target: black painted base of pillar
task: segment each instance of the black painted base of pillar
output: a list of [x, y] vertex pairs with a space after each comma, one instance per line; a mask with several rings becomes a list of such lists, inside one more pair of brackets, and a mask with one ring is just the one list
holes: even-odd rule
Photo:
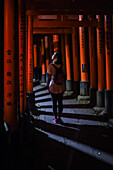
[[76, 82], [73, 82], [73, 94], [76, 98], [80, 93], [80, 84], [77, 80]]
[[89, 94], [89, 81], [80, 81], [80, 95], [83, 96], [88, 96]]
[[66, 80], [66, 91], [71, 91], [72, 89], [72, 80]]
[[112, 104], [113, 98], [113, 91], [111, 90], [105, 90], [105, 108], [101, 114], [102, 115], [108, 117], [113, 117], [113, 102]]
[[104, 107], [104, 91], [97, 91], [97, 106], [100, 107]]
[[35, 107], [35, 102], [34, 97], [35, 99], [34, 94], [35, 93], [27, 93], [26, 96], [27, 99], [26, 100], [27, 104], [26, 102], [27, 107], [27, 109], [26, 107], [27, 112], [33, 111]]
[[41, 77], [41, 83], [46, 83], [46, 74], [42, 74]]
[[97, 89], [93, 88], [89, 88], [89, 92], [90, 100], [90, 105], [94, 107], [95, 105], [96, 107], [96, 95]]

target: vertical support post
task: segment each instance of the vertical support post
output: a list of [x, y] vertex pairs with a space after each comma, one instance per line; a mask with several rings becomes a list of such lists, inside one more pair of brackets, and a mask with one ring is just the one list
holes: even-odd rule
[[59, 35], [53, 35], [53, 42], [54, 48], [54, 52], [59, 51]]
[[[95, 53], [96, 49], [96, 44], [95, 40], [96, 34], [96, 29], [94, 27], [90, 27], [88, 28], [89, 36], [89, 50], [90, 66], [90, 87], [89, 91], [90, 97], [90, 105], [95, 106], [96, 104], [96, 99], [97, 83], [97, 77], [96, 62], [96, 51]], [[92, 16], [89, 16], [89, 19], [92, 19]]]
[[[85, 28], [83, 27], [79, 27], [79, 31], [80, 47], [80, 64], [81, 74], [80, 89], [80, 95], [84, 96], [88, 96], [89, 94], [89, 88], [88, 73], [88, 67], [87, 60], [86, 49], [86, 45], [85, 32]], [[79, 15], [79, 21], [82, 21], [83, 17], [83, 15]]]
[[28, 83], [27, 87], [28, 87], [27, 91], [28, 89], [27, 94], [27, 105], [28, 111], [32, 111], [34, 108], [34, 101], [33, 86], [33, 25], [32, 16], [30, 15], [28, 15]]
[[79, 68], [78, 53], [78, 48], [77, 33], [77, 28], [73, 27], [72, 38], [72, 42], [73, 56], [73, 76], [74, 80], [73, 87], [74, 95], [77, 96], [79, 95], [79, 89], [80, 91], [79, 86]]
[[34, 74], [35, 82], [37, 82], [38, 77], [37, 76], [38, 72], [37, 74], [37, 45], [35, 44], [33, 45], [34, 59]]
[[42, 65], [42, 74], [41, 81], [42, 83], [46, 83], [46, 77], [45, 64], [44, 51], [44, 41], [45, 40], [41, 39], [41, 51]]
[[24, 1], [22, 0], [18, 0], [18, 5], [19, 9], [18, 11], [19, 15], [18, 13], [19, 17], [19, 86], [20, 90], [19, 88], [20, 92], [20, 114], [23, 114], [24, 110], [24, 76], [25, 78], [24, 73], [24, 69], [25, 51], [24, 52], [25, 46], [25, 40], [24, 42], [25, 38], [25, 20], [24, 5]]
[[25, 58], [24, 62], [25, 60], [24, 65], [25, 66], [24, 73], [24, 107], [26, 110], [27, 104], [26, 96], [27, 97], [26, 95], [28, 90], [28, 82], [27, 84], [28, 80], [28, 16], [25, 16]]
[[72, 85], [71, 72], [70, 58], [70, 54], [69, 43], [69, 35], [66, 34], [65, 37], [65, 45], [66, 59], [66, 71], [67, 75], [66, 86], [66, 90], [68, 91], [72, 90]]
[[112, 41], [112, 33], [111, 35], [112, 29], [111, 31], [112, 25], [112, 19], [110, 15], [108, 16], [109, 15], [104, 15], [104, 20], [105, 36], [105, 50], [106, 66], [106, 82], [105, 97], [105, 108], [102, 114], [105, 116], [113, 117], [113, 106], [112, 102], [113, 98], [113, 94], [112, 79], [112, 57], [111, 53], [112, 47], [111, 41], [112, 43], [111, 39]]
[[18, 122], [17, 105], [17, 98], [16, 94], [17, 94], [16, 81], [15, 76], [18, 80], [18, 78], [16, 75], [16, 67], [15, 50], [15, 38], [14, 40], [15, 35], [14, 18], [15, 13], [14, 12], [14, 0], [4, 0], [4, 120], [9, 126], [11, 131], [13, 131], [17, 130], [18, 126]]
[[50, 58], [50, 64], [52, 61], [53, 49], [53, 40], [51, 34], [49, 37], [49, 46], [50, 56], [49, 60]]
[[48, 41], [48, 36], [46, 36], [44, 37], [45, 43], [45, 51], [46, 65], [46, 83], [48, 79], [47, 68], [48, 70], [49, 60], [49, 54]]
[[3, 22], [4, 24], [3, 20], [4, 22], [4, 16], [3, 18], [4, 14], [2, 8], [3, 10], [3, 1], [0, 1], [0, 24], [1, 22], [0, 27], [0, 74], [1, 72], [0, 77], [0, 83], [1, 81], [0, 86], [0, 95], [1, 93], [0, 102], [0, 131], [4, 130], [3, 117], [3, 73], [4, 75], [3, 70], [3, 63], [4, 65], [3, 61], [3, 57], [4, 49], [3, 51], [4, 46], [3, 42], [4, 43], [3, 39], [4, 41], [4, 34], [3, 36], [4, 31], [4, 27]]
[[65, 54], [65, 48], [64, 43], [65, 45], [64, 39], [64, 35], [61, 35], [61, 50], [62, 56], [63, 68], [64, 74], [66, 71], [66, 67]]
[[98, 19], [99, 25], [97, 29], [97, 55], [98, 71], [98, 84], [97, 99], [97, 106], [100, 107], [104, 107], [104, 98], [105, 82], [105, 71], [104, 71], [105, 69], [104, 64], [105, 66], [104, 53], [104, 41], [103, 36], [104, 38], [103, 31], [104, 24], [103, 20], [104, 22], [103, 18], [104, 19], [102, 15], [97, 15], [96, 18]]

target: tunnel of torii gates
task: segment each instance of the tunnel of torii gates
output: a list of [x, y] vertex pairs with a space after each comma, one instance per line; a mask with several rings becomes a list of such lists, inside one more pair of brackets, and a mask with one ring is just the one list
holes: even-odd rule
[[[34, 16], [25, 11], [24, 1], [20, 0], [16, 4], [14, 0], [4, 0], [4, 11], [0, 10], [0, 32], [0, 71], [0, 92], [1, 96], [0, 101], [0, 124], [1, 128], [4, 122], [7, 123], [11, 131], [18, 129], [19, 125], [19, 116], [23, 114], [29, 105], [31, 111], [34, 106], [33, 84], [33, 69], [35, 74], [36, 75], [41, 68], [41, 78], [39, 78], [41, 83], [46, 83], [48, 63], [52, 62], [51, 57], [55, 51], [61, 51], [63, 58], [63, 69], [66, 74], [66, 91], [74, 91], [75, 97], [79, 95], [84, 96], [90, 96], [90, 102], [93, 106], [104, 107], [104, 114], [108, 114], [113, 118], [113, 78], [112, 74], [113, 68], [112, 46], [113, 36], [113, 16], [111, 15], [78, 15], [40, 15]], [[34, 79], [38, 79], [35, 75]]]

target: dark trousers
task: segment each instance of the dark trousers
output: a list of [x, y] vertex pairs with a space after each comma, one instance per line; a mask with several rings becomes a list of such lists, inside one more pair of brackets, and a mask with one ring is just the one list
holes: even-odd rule
[[58, 103], [58, 108], [59, 118], [61, 116], [63, 109], [63, 101], [62, 103], [63, 97], [63, 93], [55, 94], [50, 92], [52, 101], [52, 104], [53, 112], [55, 116], [56, 119], [57, 117], [57, 101]]

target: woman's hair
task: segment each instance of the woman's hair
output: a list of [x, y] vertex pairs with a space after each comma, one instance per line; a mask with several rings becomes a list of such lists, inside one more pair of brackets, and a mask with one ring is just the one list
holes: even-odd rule
[[55, 52], [52, 56], [52, 58], [55, 64], [63, 64], [62, 61], [62, 54], [59, 52]]

